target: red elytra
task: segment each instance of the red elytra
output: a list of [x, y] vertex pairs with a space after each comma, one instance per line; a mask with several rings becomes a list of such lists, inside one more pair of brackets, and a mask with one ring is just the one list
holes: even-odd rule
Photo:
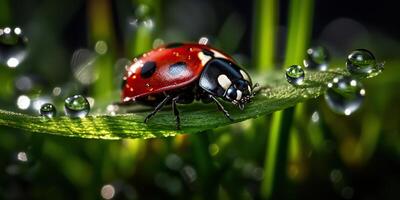
[[205, 50], [207, 50], [223, 58], [234, 62], [232, 58], [224, 53], [212, 47], [202, 44], [188, 43], [184, 44], [178, 43], [160, 47], [144, 54], [139, 58], [134, 60], [134, 63], [129, 66], [124, 77], [121, 100], [126, 103], [137, 100], [139, 98], [172, 90], [183, 87], [190, 84], [198, 79], [206, 63], [200, 58], [202, 57], [198, 55]]

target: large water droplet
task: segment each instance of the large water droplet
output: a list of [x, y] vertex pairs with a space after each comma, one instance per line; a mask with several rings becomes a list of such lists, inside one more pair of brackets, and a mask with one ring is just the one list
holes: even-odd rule
[[40, 109], [40, 113], [41, 115], [46, 117], [51, 118], [55, 116], [57, 112], [56, 113], [56, 109], [54, 105], [50, 103], [46, 103], [42, 105]]
[[75, 95], [66, 99], [65, 100], [65, 112], [67, 116], [74, 118], [81, 118], [86, 117], [90, 110], [90, 105], [87, 99], [81, 95]]
[[330, 57], [329, 54], [328, 50], [324, 47], [320, 46], [317, 46], [307, 49], [306, 53], [306, 57], [303, 62], [305, 67], [312, 70], [326, 71], [328, 67]]
[[363, 101], [365, 94], [365, 90], [362, 84], [357, 80], [350, 77], [344, 76], [341, 76], [334, 78], [332, 82], [328, 84], [328, 88], [325, 94], [325, 99], [329, 107], [335, 112], [339, 114], [349, 115], [356, 111], [361, 105]]
[[357, 49], [353, 51], [348, 55], [346, 65], [348, 70], [353, 76], [360, 77], [364, 77], [368, 78], [373, 77], [381, 73], [383, 69], [383, 63], [377, 63], [375, 58], [373, 54], [369, 51], [365, 49]]
[[302, 66], [296, 65], [291, 65], [286, 71], [286, 78], [289, 83], [293, 85], [299, 85], [303, 84], [305, 75], [304, 70], [300, 67]]
[[1, 64], [5, 65], [11, 68], [14, 68], [18, 66], [25, 58], [27, 54], [27, 38], [22, 35], [22, 30], [18, 27], [14, 28], [6, 27], [2, 29], [0, 29], [0, 60]]

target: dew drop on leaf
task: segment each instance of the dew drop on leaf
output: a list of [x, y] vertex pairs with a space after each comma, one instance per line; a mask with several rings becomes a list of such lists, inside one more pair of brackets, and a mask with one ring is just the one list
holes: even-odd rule
[[304, 81], [305, 73], [303, 69], [298, 65], [291, 65], [286, 71], [286, 78], [289, 83], [293, 85], [302, 85]]
[[328, 88], [325, 94], [325, 98], [326, 102], [331, 109], [335, 112], [339, 114], [345, 115], [349, 115], [358, 110], [362, 103], [365, 95], [365, 90], [362, 84], [357, 80], [350, 77], [344, 76], [340, 76], [334, 78], [332, 82], [328, 84]]
[[353, 75], [351, 76], [366, 78], [370, 78], [375, 76], [381, 73], [383, 69], [383, 63], [377, 63], [375, 58], [373, 54], [369, 51], [365, 49], [357, 49], [353, 51], [348, 55], [346, 64], [348, 71]]
[[40, 115], [50, 118], [54, 117], [55, 116], [57, 112], [56, 113], [56, 109], [54, 105], [50, 103], [46, 103], [42, 105], [40, 109]]
[[87, 99], [81, 95], [74, 95], [65, 99], [65, 104], [64, 108], [65, 112], [66, 115], [72, 118], [81, 118], [86, 117], [90, 110], [90, 105]]

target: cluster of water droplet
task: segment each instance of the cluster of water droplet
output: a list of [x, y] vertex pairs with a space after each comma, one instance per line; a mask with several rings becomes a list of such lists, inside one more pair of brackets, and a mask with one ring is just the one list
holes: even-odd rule
[[23, 36], [21, 28], [17, 27], [13, 28], [10, 27], [0, 28], [0, 63], [7, 66], [11, 68], [15, 68], [16, 67], [26, 58], [27, 52], [27, 38]]
[[[65, 99], [64, 105], [64, 109], [66, 116], [73, 118], [82, 118], [87, 116], [90, 110], [90, 105], [88, 99], [81, 95], [75, 95]], [[53, 104], [49, 103], [44, 103], [41, 107], [39, 112], [42, 116], [50, 118], [56, 116], [57, 112], [56, 108]]]
[[347, 70], [350, 72], [351, 76], [339, 76], [334, 78], [332, 82], [328, 84], [328, 88], [325, 94], [325, 99], [329, 107], [335, 112], [339, 114], [350, 115], [357, 110], [358, 110], [362, 103], [366, 92], [363, 86], [358, 78], [370, 78], [375, 76], [381, 73], [383, 69], [383, 63], [377, 63], [375, 58], [373, 54], [369, 51], [365, 49], [356, 49], [349, 54], [346, 62]]
[[[303, 61], [304, 67], [309, 70], [324, 71], [328, 70], [330, 56], [328, 51], [325, 47], [321, 46], [315, 46], [308, 49], [307, 49], [306, 53], [305, 58]], [[304, 84], [305, 72], [300, 65], [291, 65], [286, 71], [286, 78], [289, 83], [295, 86], [298, 86]]]
[[[339, 114], [349, 115], [358, 110], [362, 103], [366, 92], [358, 78], [367, 78], [374, 77], [383, 71], [383, 63], [378, 63], [372, 53], [365, 49], [356, 49], [348, 55], [346, 64], [348, 72], [352, 75], [348, 76], [338, 76], [333, 79], [333, 81], [328, 84], [328, 88], [325, 94], [325, 100], [330, 109]], [[303, 62], [306, 69], [310, 70], [325, 71], [328, 69], [329, 63], [329, 52], [325, 47], [319, 46], [310, 47], [306, 52], [306, 56]], [[304, 83], [305, 71], [298, 65], [291, 65], [286, 71], [286, 78], [289, 83], [295, 86], [300, 85]]]

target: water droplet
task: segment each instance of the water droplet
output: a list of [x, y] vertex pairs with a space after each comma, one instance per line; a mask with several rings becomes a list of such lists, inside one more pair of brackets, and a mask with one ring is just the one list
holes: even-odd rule
[[311, 70], [326, 71], [328, 67], [329, 59], [329, 54], [328, 50], [324, 47], [320, 46], [317, 46], [307, 49], [306, 53], [306, 57], [303, 62], [305, 67]]
[[18, 66], [25, 58], [27, 54], [27, 38], [22, 35], [22, 31], [20, 27], [13, 28], [7, 27], [3, 29], [0, 29], [0, 62], [5, 65], [11, 68], [14, 68]]
[[363, 101], [365, 94], [365, 90], [360, 82], [350, 77], [344, 76], [340, 76], [335, 78], [334, 78], [332, 83], [328, 84], [328, 88], [325, 94], [325, 99], [329, 107], [335, 112], [339, 114], [349, 115], [356, 111], [361, 105]]
[[65, 101], [65, 112], [67, 116], [75, 118], [81, 118], [86, 117], [90, 110], [90, 105], [87, 99], [81, 95], [75, 95], [71, 97], [68, 97]]
[[293, 85], [299, 85], [303, 84], [305, 75], [304, 70], [300, 67], [302, 66], [296, 65], [291, 65], [286, 71], [286, 78], [289, 83]]
[[54, 117], [56, 114], [56, 109], [54, 105], [50, 103], [46, 103], [42, 105], [40, 109], [40, 114], [43, 116], [50, 118]]
[[370, 78], [375, 76], [381, 73], [383, 69], [383, 63], [377, 63], [375, 58], [373, 54], [369, 51], [365, 49], [357, 49], [353, 51], [348, 55], [346, 65], [348, 70], [353, 76]]

